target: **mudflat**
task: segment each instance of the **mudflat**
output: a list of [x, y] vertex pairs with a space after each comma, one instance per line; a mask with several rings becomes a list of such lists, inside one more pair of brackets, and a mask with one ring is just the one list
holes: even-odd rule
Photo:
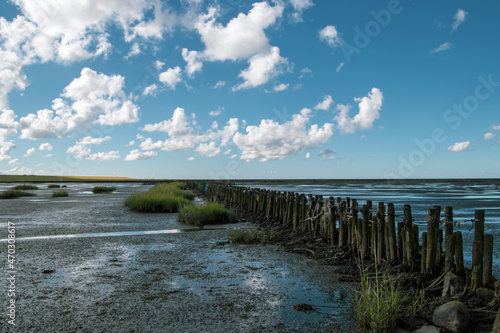
[[[49, 190], [40, 190], [35, 198], [22, 198], [0, 203], [1, 238], [5, 240], [8, 220], [16, 224], [16, 317], [14, 330], [5, 314], [0, 322], [1, 331], [28, 332], [313, 332], [357, 331], [346, 286], [337, 281], [332, 268], [271, 245], [236, 245], [227, 242], [229, 232], [234, 228], [253, 227], [249, 222], [199, 230], [178, 223], [175, 214], [141, 214], [130, 212], [122, 202], [131, 193], [147, 190], [147, 186], [118, 184], [116, 194], [91, 195], [91, 184], [69, 185], [69, 198], [51, 198]], [[1, 283], [0, 290], [3, 305], [7, 300], [7, 283]], [[7, 243], [3, 240], [0, 245], [4, 254]], [[296, 306], [303, 303], [309, 304], [313, 308]]]

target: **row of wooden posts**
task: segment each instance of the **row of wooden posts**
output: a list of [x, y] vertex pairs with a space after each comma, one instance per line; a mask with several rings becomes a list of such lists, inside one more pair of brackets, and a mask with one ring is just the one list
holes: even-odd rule
[[[453, 207], [444, 207], [444, 219], [441, 221], [441, 206], [435, 206], [428, 209], [427, 222], [427, 230], [422, 233], [422, 245], [419, 244], [419, 228], [413, 221], [410, 205], [404, 205], [402, 222], [396, 222], [394, 204], [379, 202], [375, 211], [371, 200], [360, 206], [356, 199], [350, 198], [314, 196], [290, 192], [283, 192], [254, 188], [231, 186], [223, 184], [194, 183], [194, 185], [228, 206], [240, 208], [257, 216], [263, 216], [267, 219], [302, 232], [307, 232], [324, 239], [330, 244], [345, 248], [362, 258], [372, 257], [375, 261], [388, 260], [395, 264], [398, 263], [413, 271], [419, 270], [424, 274], [435, 276], [442, 272], [453, 271], [457, 276], [467, 277], [471, 290], [488, 286], [492, 283], [493, 247], [493, 236], [484, 234], [485, 210], [476, 210], [474, 220], [474, 237], [471, 270], [464, 268], [463, 243], [462, 233], [454, 230]], [[444, 230], [439, 226], [444, 225]]]

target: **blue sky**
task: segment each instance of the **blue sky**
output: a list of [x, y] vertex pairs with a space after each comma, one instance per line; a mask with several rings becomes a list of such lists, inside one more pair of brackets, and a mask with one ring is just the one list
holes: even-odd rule
[[0, 2], [0, 173], [14, 174], [121, 176], [146, 178], [420, 178], [500, 177], [500, 39], [500, 3], [493, 1], [335, 1], [301, 0], [250, 1], [236, 0], [124, 0], [89, 1], [65, 0], [15, 0]]

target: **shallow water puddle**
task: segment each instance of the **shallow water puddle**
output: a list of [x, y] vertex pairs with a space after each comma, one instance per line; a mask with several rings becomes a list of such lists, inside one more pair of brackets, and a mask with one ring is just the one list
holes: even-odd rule
[[[220, 230], [225, 228], [209, 228], [205, 229], [195, 228], [190, 229], [173, 229], [161, 230], [139, 231], [110, 232], [98, 233], [85, 233], [79, 234], [57, 235], [40, 236], [26, 237], [22, 237], [16, 238], [16, 241], [31, 240], [60, 239], [77, 238], [105, 237], [126, 236], [146, 235], [169, 234], [173, 234], [186, 232], [190, 232], [212, 230]], [[0, 242], [7, 242], [9, 239], [0, 239]]]

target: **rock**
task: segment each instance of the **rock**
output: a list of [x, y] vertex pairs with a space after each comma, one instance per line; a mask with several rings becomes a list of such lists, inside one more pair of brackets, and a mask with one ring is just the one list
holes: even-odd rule
[[56, 272], [56, 270], [54, 269], [46, 269], [41, 272], [44, 274], [52, 274]]
[[452, 301], [442, 305], [435, 310], [433, 316], [433, 323], [438, 326], [446, 329], [450, 331], [455, 333], [466, 332], [471, 319], [469, 311], [463, 303], [459, 301]]
[[500, 308], [499, 310], [494, 323], [493, 328], [491, 333], [500, 333]]
[[414, 331], [411, 332], [413, 333], [440, 333], [440, 330], [435, 326], [429, 325], [425, 325]]
[[477, 296], [484, 302], [486, 303], [490, 303], [494, 298], [495, 300], [495, 293], [493, 290], [485, 288], [478, 288], [476, 291]]
[[460, 293], [464, 290], [465, 286], [461, 278], [451, 272], [448, 272], [445, 277], [444, 282], [443, 290], [442, 293], [442, 297], [452, 297], [459, 293]]

